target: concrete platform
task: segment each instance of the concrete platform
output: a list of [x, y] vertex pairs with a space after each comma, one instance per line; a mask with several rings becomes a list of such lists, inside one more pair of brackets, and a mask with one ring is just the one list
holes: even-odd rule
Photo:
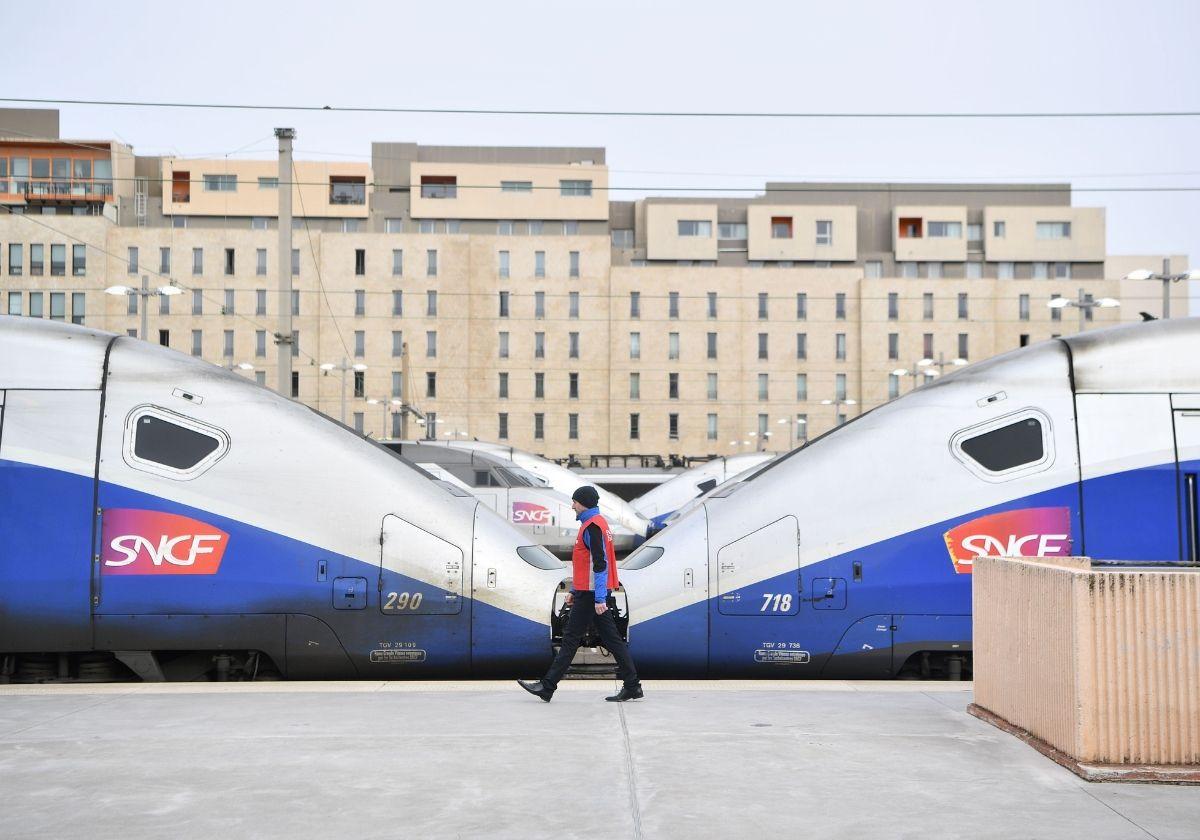
[[408, 837], [621, 838], [798, 837], [1195, 838], [1200, 821], [1200, 788], [1085, 782], [1017, 740], [966, 714], [970, 683], [780, 682], [649, 682], [645, 701], [618, 706], [602, 700], [611, 682], [568, 682], [548, 705], [505, 683], [280, 683], [0, 687], [0, 837]]

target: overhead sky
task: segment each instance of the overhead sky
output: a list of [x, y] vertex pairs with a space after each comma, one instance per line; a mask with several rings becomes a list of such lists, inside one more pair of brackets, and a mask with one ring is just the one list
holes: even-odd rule
[[[2, 27], [9, 35], [0, 54], [0, 96], [223, 103], [653, 111], [957, 112], [972, 111], [1200, 111], [1200, 3], [1193, 0], [1006, 0], [1002, 2], [880, 1], [523, 3], [274, 2], [6, 2]], [[298, 158], [369, 159], [372, 139], [428, 144], [605, 146], [614, 186], [637, 188], [613, 194], [620, 199], [682, 187], [761, 189], [764, 180], [839, 180], [1068, 181], [1076, 188], [1074, 204], [1107, 206], [1109, 253], [1200, 253], [1200, 118], [1088, 119], [753, 119], [356, 114], [61, 105], [63, 137], [121, 138], [142, 154], [271, 156], [274, 126], [294, 126]], [[1195, 186], [1193, 192], [1106, 192], [1099, 188]]]

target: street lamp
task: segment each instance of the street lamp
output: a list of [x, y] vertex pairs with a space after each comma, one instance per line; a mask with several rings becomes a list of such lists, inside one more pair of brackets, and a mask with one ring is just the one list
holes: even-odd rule
[[1079, 288], [1077, 299], [1073, 300], [1059, 296], [1051, 299], [1047, 304], [1049, 308], [1059, 310], [1071, 306], [1077, 307], [1080, 313], [1079, 320], [1079, 332], [1084, 331], [1086, 318], [1091, 311], [1097, 308], [1111, 308], [1120, 306], [1120, 301], [1106, 297], [1095, 300], [1084, 294], [1084, 289]]
[[947, 361], [944, 358], [944, 353], [939, 352], [937, 361], [928, 357], [920, 359], [916, 364], [922, 368], [927, 368], [933, 366], [937, 366], [939, 374], [945, 373], [945, 367], [956, 366], [964, 366], [968, 364], [967, 360], [960, 357]]
[[254, 365], [246, 362], [238, 363], [229, 362], [223, 365], [224, 369], [232, 371], [250, 371], [254, 370]]
[[430, 440], [436, 440], [437, 436], [436, 429], [436, 424], [442, 424], [446, 421], [438, 417], [432, 421], [425, 417], [418, 417], [417, 424], [425, 427], [425, 439]]
[[341, 408], [340, 421], [345, 426], [346, 405], [346, 375], [347, 371], [353, 371], [358, 372], [367, 370], [367, 365], [361, 363], [349, 364], [347, 359], [344, 356], [341, 363], [336, 365], [332, 363], [324, 363], [319, 366], [326, 376], [331, 371], [340, 371], [342, 375], [341, 378]]
[[789, 451], [795, 448], [795, 434], [799, 425], [806, 425], [806, 419], [798, 417], [794, 418], [786, 417], [777, 420], [777, 424], [787, 424], [789, 428]]
[[149, 275], [142, 275], [140, 289], [123, 285], [115, 285], [104, 289], [105, 293], [116, 296], [128, 296], [140, 298], [138, 306], [140, 314], [140, 323], [139, 338], [147, 341], [148, 321], [148, 299], [157, 296], [174, 296], [182, 293], [182, 288], [169, 284], [152, 289], [149, 288]]
[[388, 405], [402, 406], [402, 400], [396, 398], [390, 399], [377, 399], [372, 398], [365, 400], [368, 404], [381, 406], [382, 415], [381, 422], [382, 422], [380, 440], [390, 436], [387, 429], [387, 409]]
[[1123, 279], [1133, 281], [1161, 280], [1163, 284], [1163, 319], [1170, 318], [1170, 283], [1182, 281], [1200, 281], [1200, 269], [1193, 269], [1187, 272], [1179, 274], [1172, 274], [1170, 270], [1170, 258], [1164, 258], [1162, 272], [1157, 274], [1147, 269], [1137, 269], [1126, 274]]
[[833, 405], [835, 408], [835, 419], [836, 425], [842, 425], [845, 421], [841, 412], [841, 406], [852, 406], [857, 404], [855, 400], [851, 399], [838, 398], [831, 400], [828, 399], [820, 401], [822, 405]]

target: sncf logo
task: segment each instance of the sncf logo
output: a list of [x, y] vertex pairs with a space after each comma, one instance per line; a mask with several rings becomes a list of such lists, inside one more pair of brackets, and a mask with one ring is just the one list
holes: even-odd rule
[[512, 521], [516, 524], [549, 524], [551, 520], [551, 512], [548, 508], [529, 502], [512, 502]]
[[108, 509], [103, 512], [101, 570], [105, 574], [148, 575], [179, 574], [212, 575], [217, 573], [228, 541], [228, 534], [213, 526], [188, 517], [164, 512], [134, 509]]
[[943, 534], [956, 574], [971, 573], [974, 558], [979, 556], [1024, 557], [1068, 556], [1071, 551], [1071, 537], [1070, 509], [1065, 507], [1014, 510], [989, 515], [959, 525]]

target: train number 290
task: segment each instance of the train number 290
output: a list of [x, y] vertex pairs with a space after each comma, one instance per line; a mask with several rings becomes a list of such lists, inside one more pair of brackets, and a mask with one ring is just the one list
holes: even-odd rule
[[764, 602], [760, 609], [761, 612], [789, 612], [792, 604], [792, 594], [785, 594], [763, 593]]
[[389, 611], [416, 610], [420, 605], [423, 597], [422, 593], [418, 592], [411, 594], [407, 592], [388, 592], [383, 609]]

